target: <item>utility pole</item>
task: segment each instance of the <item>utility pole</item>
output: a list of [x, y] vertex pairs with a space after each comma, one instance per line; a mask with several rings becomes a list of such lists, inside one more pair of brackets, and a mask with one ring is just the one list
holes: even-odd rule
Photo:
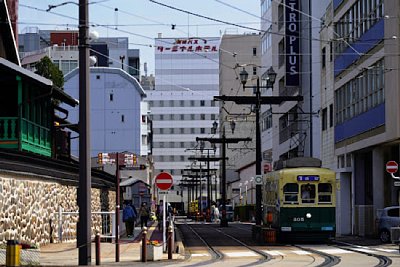
[[[213, 100], [222, 101], [232, 101], [238, 104], [248, 104], [255, 105], [256, 119], [256, 175], [262, 175], [261, 170], [262, 159], [261, 144], [261, 133], [259, 119], [260, 121], [260, 113], [262, 104], [280, 104], [286, 101], [303, 101], [303, 96], [261, 96], [260, 88], [273, 88], [273, 84], [275, 83], [276, 75], [272, 67], [267, 71], [268, 78], [266, 87], [261, 87], [259, 77], [257, 77], [256, 94], [255, 96], [215, 96]], [[262, 199], [262, 185], [257, 183], [256, 188], [256, 225], [261, 225], [262, 213], [261, 201]], [[248, 74], [244, 68], [240, 73], [240, 78], [243, 88], [249, 88], [254, 89], [254, 86], [245, 86], [246, 82], [247, 82]]]
[[89, 19], [88, 14], [88, 0], [79, 0], [79, 103], [80, 101], [79, 110], [79, 181], [78, 196], [79, 216], [77, 241], [79, 256], [79, 265], [91, 265], [91, 172], [90, 151], [91, 147], [90, 138], [90, 108], [89, 59], [88, 31], [89, 27], [88, 23]]
[[210, 209], [211, 205], [211, 201], [212, 197], [211, 192], [211, 181], [210, 166], [210, 162], [215, 162], [220, 160], [223, 158], [217, 157], [210, 157], [210, 153], [209, 155], [210, 150], [216, 151], [212, 148], [202, 148], [199, 150], [204, 151], [202, 150], [207, 150], [207, 157], [202, 156], [198, 157], [189, 157], [188, 160], [194, 160], [200, 162], [207, 162], [207, 209]]
[[[226, 216], [226, 144], [233, 143], [237, 143], [243, 141], [250, 141], [253, 139], [249, 138], [226, 138], [225, 133], [225, 127], [223, 127], [222, 132], [222, 137], [220, 138], [201, 138], [197, 137], [195, 141], [207, 141], [211, 143], [220, 143], [222, 146], [222, 162], [221, 175], [222, 179], [221, 183], [222, 189], [222, 212], [221, 227], [226, 227], [228, 226], [228, 222]], [[212, 126], [214, 127], [215, 126], [215, 131], [216, 129], [217, 125]]]

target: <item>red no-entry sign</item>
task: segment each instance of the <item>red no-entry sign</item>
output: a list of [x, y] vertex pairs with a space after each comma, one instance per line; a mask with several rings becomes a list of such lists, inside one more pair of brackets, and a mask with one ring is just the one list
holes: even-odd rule
[[161, 190], [167, 190], [171, 187], [173, 183], [173, 179], [171, 175], [172, 174], [170, 174], [166, 172], [162, 172], [156, 176], [155, 181], [155, 185]]
[[386, 164], [386, 171], [389, 173], [394, 173], [398, 171], [398, 165], [396, 161], [388, 161]]

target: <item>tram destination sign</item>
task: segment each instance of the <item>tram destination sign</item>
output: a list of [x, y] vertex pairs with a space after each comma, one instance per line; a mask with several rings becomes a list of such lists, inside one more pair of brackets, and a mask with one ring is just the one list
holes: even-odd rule
[[320, 179], [320, 177], [315, 175], [300, 175], [298, 176], [297, 177], [297, 181], [304, 182], [312, 182], [319, 181]]

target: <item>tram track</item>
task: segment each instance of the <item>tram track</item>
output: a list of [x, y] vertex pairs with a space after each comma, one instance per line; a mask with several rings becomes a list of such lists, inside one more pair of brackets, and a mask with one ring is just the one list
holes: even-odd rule
[[334, 241], [332, 242], [338, 245], [332, 245], [334, 246], [344, 250], [350, 251], [361, 254], [376, 258], [380, 261], [379, 262], [375, 267], [384, 267], [389, 266], [392, 264], [392, 260], [388, 257], [380, 254], [372, 253], [370, 251], [366, 251], [363, 247], [348, 243], [339, 241]]
[[[324, 259], [324, 262], [318, 266], [323, 267], [321, 266], [331, 267], [329, 266], [334, 266], [340, 263], [340, 258], [336, 256], [316, 250], [310, 248], [306, 248], [298, 245], [292, 245], [292, 247], [296, 247], [304, 251], [311, 253], [312, 254], [307, 254], [307, 256], [311, 257], [313, 262], [316, 262], [317, 259], [312, 255], [314, 254], [318, 255]], [[241, 227], [237, 225], [231, 225], [235, 228], [246, 231], [251, 232], [247, 227]], [[283, 255], [279, 255], [280, 259], [279, 262], [283, 261], [284, 260], [284, 256]], [[270, 257], [267, 252], [266, 254]]]
[[214, 224], [207, 225], [203, 224], [185, 224], [194, 236], [205, 244], [210, 252], [209, 253], [212, 259], [195, 265], [204, 265], [213, 263], [221, 264], [218, 262], [231, 262], [237, 264], [241, 264], [235, 266], [251, 266], [260, 265], [283, 266], [298, 261], [299, 266], [316, 266], [320, 267], [341, 266], [351, 265], [353, 262], [352, 257], [358, 258], [361, 262], [370, 263], [374, 262], [373, 265], [365, 265], [369, 266], [384, 267], [392, 265], [392, 261], [391, 256], [379, 251], [374, 252], [373, 248], [359, 246], [352, 244], [338, 241], [334, 241], [330, 244], [317, 244], [313, 243], [299, 244], [275, 244], [271, 246], [259, 245], [251, 238], [251, 227], [239, 224], [232, 223], [227, 227], [220, 227]]

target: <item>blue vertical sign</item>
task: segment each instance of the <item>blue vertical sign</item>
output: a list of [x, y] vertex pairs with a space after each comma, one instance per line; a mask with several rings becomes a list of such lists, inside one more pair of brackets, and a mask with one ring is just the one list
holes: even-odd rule
[[300, 21], [299, 4], [299, 0], [285, 0], [285, 48], [286, 56], [285, 54], [286, 72], [286, 86], [291, 87], [300, 87], [300, 57], [299, 53], [300, 47], [300, 26], [299, 19]]

